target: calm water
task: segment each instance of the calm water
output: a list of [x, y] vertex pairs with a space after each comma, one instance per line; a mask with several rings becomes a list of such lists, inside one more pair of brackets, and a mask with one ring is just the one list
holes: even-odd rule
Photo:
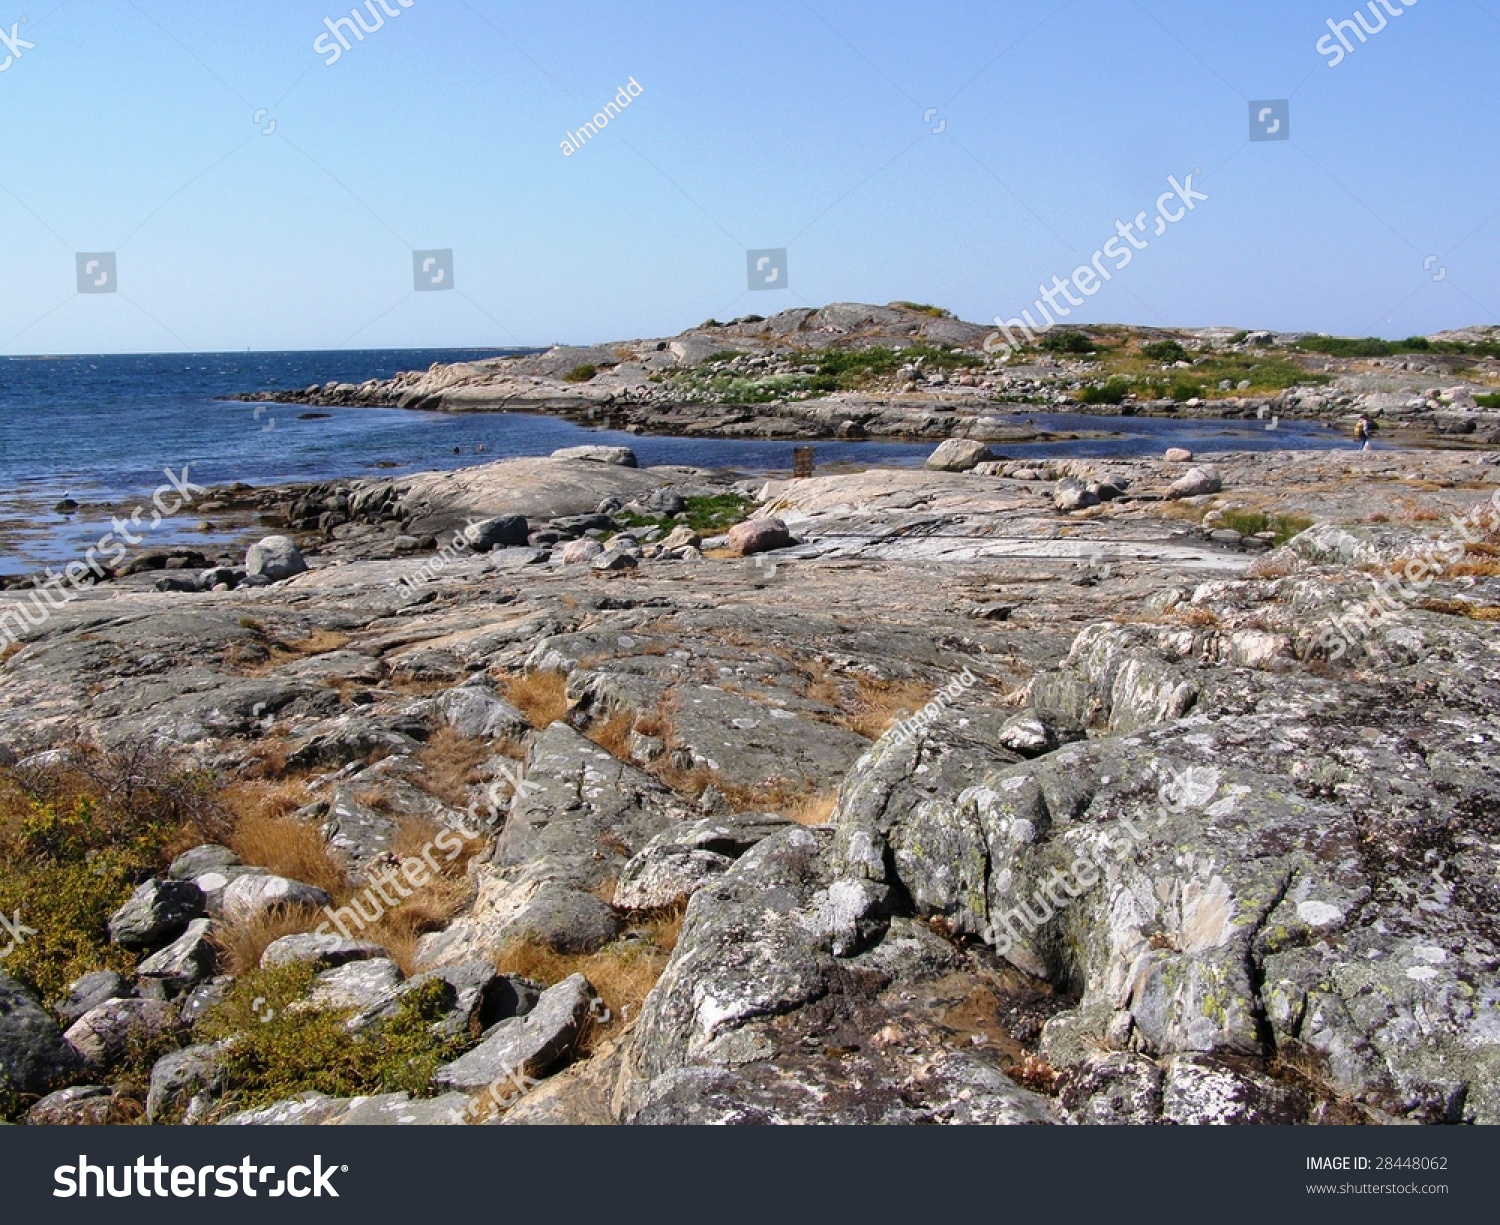
[[[588, 442], [629, 444], [644, 465], [675, 464], [758, 473], [790, 470], [793, 443], [679, 438], [647, 438], [594, 430], [539, 415], [423, 413], [392, 409], [307, 409], [293, 405], [226, 402], [225, 395], [338, 381], [359, 382], [433, 364], [498, 356], [503, 350], [344, 350], [327, 352], [0, 358], [0, 573], [14, 573], [78, 556], [82, 543], [98, 539], [101, 519], [88, 511], [69, 519], [50, 510], [65, 494], [82, 503], [142, 504], [163, 481], [162, 468], [190, 466], [192, 480], [205, 486], [238, 480], [257, 485], [453, 468], [510, 456], [533, 456]], [[1109, 438], [998, 447], [1011, 456], [1096, 456], [1158, 453], [1169, 445], [1186, 445], [1199, 452], [1350, 445], [1330, 431], [1285, 423], [1274, 432], [1255, 424], [1027, 413], [1017, 417], [1055, 431], [1110, 431]], [[932, 444], [818, 443], [818, 464], [916, 465], [931, 452]], [[167, 522], [151, 541], [158, 544], [190, 537], [197, 522]]]

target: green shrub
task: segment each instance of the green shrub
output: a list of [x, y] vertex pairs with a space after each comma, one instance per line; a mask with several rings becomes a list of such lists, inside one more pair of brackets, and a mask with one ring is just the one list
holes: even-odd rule
[[221, 841], [228, 834], [228, 817], [218, 806], [212, 778], [202, 771], [184, 770], [147, 740], [110, 751], [76, 750], [61, 764], [41, 770], [0, 770], [0, 911], [33, 930], [0, 963], [0, 970], [29, 985], [46, 1000], [57, 999], [75, 977], [105, 967], [128, 973], [134, 968], [135, 956], [108, 942], [107, 921], [141, 881], [167, 867], [172, 851], [192, 842]]
[[1141, 352], [1147, 357], [1164, 364], [1170, 364], [1188, 359], [1188, 351], [1176, 340], [1169, 339], [1163, 341], [1146, 344], [1141, 347]]
[[251, 1109], [310, 1091], [341, 1097], [388, 1092], [406, 1092], [418, 1097], [432, 1093], [431, 1078], [440, 1065], [460, 1055], [473, 1040], [438, 1038], [431, 1027], [443, 1016], [448, 987], [436, 978], [402, 997], [394, 1017], [354, 1036], [345, 1028], [348, 1012], [297, 1010], [290, 1006], [307, 997], [316, 972], [304, 963], [251, 972], [237, 981], [226, 998], [202, 1019], [196, 1029], [201, 1040], [228, 1042], [222, 1058], [229, 1105], [236, 1110]]
[[1188, 380], [1177, 380], [1172, 385], [1169, 392], [1170, 398], [1179, 403], [1195, 398], [1203, 398], [1204, 390], [1201, 384]]
[[1252, 536], [1264, 532], [1274, 532], [1276, 546], [1282, 545], [1295, 536], [1313, 526], [1313, 520], [1302, 516], [1269, 514], [1261, 512], [1249, 512], [1230, 509], [1221, 512], [1218, 523], [1220, 527], [1236, 531], [1245, 536]]
[[[754, 501], [737, 494], [726, 494], [690, 497], [686, 499], [687, 526], [701, 534], [716, 534], [751, 517], [757, 506]], [[667, 516], [646, 516], [622, 511], [612, 516], [627, 527], [644, 527], [675, 526], [676, 521]]]
[[583, 364], [573, 368], [563, 375], [563, 381], [576, 384], [585, 383], [593, 379], [598, 373], [597, 367], [590, 364]]
[[1480, 407], [1494, 409], [1500, 409], [1500, 393], [1491, 393], [1487, 394], [1479, 394], [1474, 397], [1476, 405]]
[[933, 318], [953, 318], [952, 312], [932, 305], [902, 300], [889, 304], [893, 307], [903, 308]]
[[1085, 387], [1078, 393], [1077, 402], [1082, 404], [1093, 405], [1103, 404], [1116, 405], [1123, 403], [1131, 391], [1131, 384], [1125, 379], [1115, 378], [1103, 384], [1095, 384]]
[[1081, 332], [1067, 330], [1047, 333], [1039, 342], [1039, 347], [1054, 354], [1073, 355], [1081, 356], [1096, 352], [1097, 345], [1092, 338]]

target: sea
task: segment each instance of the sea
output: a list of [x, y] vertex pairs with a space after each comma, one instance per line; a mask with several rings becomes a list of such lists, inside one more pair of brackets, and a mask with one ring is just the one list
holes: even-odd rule
[[[518, 351], [446, 349], [28, 357], [0, 357], [0, 575], [22, 573], [75, 558], [109, 526], [102, 509], [146, 504], [169, 468], [199, 485], [313, 482], [457, 468], [509, 457], [546, 455], [559, 448], [590, 443], [629, 445], [644, 466], [673, 464], [762, 476], [791, 472], [794, 444], [790, 442], [642, 436], [589, 428], [551, 416], [507, 413], [453, 414], [370, 408], [318, 408], [231, 400], [233, 395], [337, 382], [357, 383], [443, 363], [482, 360]], [[1178, 444], [1201, 454], [1234, 450], [1321, 449], [1351, 444], [1320, 424], [1282, 422], [1273, 431], [1260, 422], [1094, 416], [1026, 410], [1015, 418], [1052, 432], [1086, 431], [1106, 436], [1003, 446], [1010, 458], [1155, 454]], [[852, 442], [817, 442], [817, 467], [919, 466], [932, 451], [932, 443]], [[153, 534], [153, 545], [214, 538], [191, 513]], [[71, 516], [53, 510], [66, 497], [82, 505]]]

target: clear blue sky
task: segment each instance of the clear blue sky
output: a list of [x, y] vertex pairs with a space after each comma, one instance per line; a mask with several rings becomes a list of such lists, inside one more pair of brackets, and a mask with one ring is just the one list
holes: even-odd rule
[[[1031, 305], [1040, 282], [1069, 273], [1180, 176], [1211, 196], [1088, 302], [1080, 320], [1304, 329], [1395, 337], [1500, 319], [1500, 109], [1495, 98], [1500, 0], [1420, 0], [1333, 69], [1315, 47], [1330, 17], [1351, 18], [1354, 0], [956, 0], [922, 4], [875, 0], [523, 4], [484, 0], [419, 0], [328, 67], [313, 42], [346, 0], [6, 0], [0, 27], [34, 44], [0, 74], [0, 285], [0, 353], [513, 345], [667, 334], [703, 320], [833, 301], [926, 300], [981, 322]], [[412, 293], [412, 248], [453, 248], [457, 293]], [[633, 77], [644, 91], [621, 117], [570, 158], [560, 144]], [[77, 296], [74, 252], [118, 251], [120, 294]], [[746, 249], [789, 248], [789, 289], [746, 293]], [[1291, 141], [1249, 142], [1249, 102], [1290, 98]]]

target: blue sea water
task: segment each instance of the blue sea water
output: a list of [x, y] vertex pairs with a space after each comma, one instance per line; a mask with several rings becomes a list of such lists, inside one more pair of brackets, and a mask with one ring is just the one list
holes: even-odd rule
[[[638, 436], [589, 429], [557, 418], [525, 414], [444, 414], [391, 409], [310, 409], [284, 404], [251, 404], [223, 399], [233, 394], [384, 377], [433, 364], [496, 357], [504, 350], [343, 351], [0, 358], [0, 575], [75, 558], [100, 522], [89, 506], [143, 504], [164, 481], [163, 470], [189, 468], [191, 480], [204, 486], [239, 481], [255, 485], [387, 475], [460, 467], [505, 457], [545, 455], [558, 448], [591, 442], [630, 445], [644, 465], [673, 464], [756, 473], [790, 471], [794, 443]], [[1097, 417], [1029, 412], [1018, 417], [1052, 431], [1108, 431], [1111, 437], [1004, 446], [1010, 457], [1157, 454], [1168, 445], [1185, 445], [1202, 452], [1350, 445], [1325, 428], [1285, 422], [1273, 432], [1256, 423]], [[817, 444], [817, 464], [916, 465], [931, 453], [932, 443], [840, 442]], [[85, 505], [85, 513], [68, 519], [50, 509], [66, 495]], [[170, 524], [155, 542], [184, 538], [197, 523], [194, 515], [192, 523]]]

